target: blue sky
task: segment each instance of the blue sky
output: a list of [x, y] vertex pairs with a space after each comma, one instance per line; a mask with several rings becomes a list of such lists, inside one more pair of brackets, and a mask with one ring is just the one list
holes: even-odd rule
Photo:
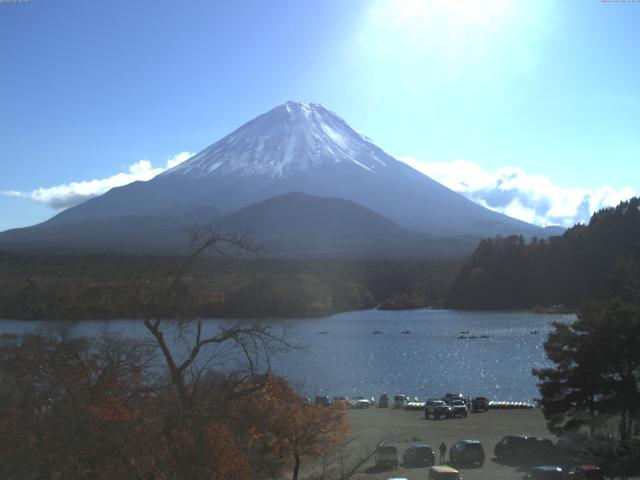
[[98, 1], [17, 0], [0, 2], [0, 156], [0, 230], [37, 223], [53, 215], [79, 190], [90, 195], [138, 177], [144, 179], [206, 147], [251, 118], [287, 100], [322, 102], [390, 153], [484, 205], [539, 224], [583, 222], [590, 211], [639, 193], [640, 129], [640, 3], [591, 0], [447, 0], [201, 1], [116, 0]]

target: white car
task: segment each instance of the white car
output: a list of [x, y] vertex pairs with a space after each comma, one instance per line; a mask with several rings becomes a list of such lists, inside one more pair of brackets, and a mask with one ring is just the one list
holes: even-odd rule
[[396, 445], [392, 444], [386, 444], [382, 443], [384, 444], [379, 445], [376, 451], [375, 456], [375, 463], [376, 467], [381, 468], [385, 468], [398, 469], [398, 450]]
[[371, 401], [367, 399], [364, 397], [359, 396], [354, 400], [353, 404], [352, 404], [354, 408], [369, 408], [371, 405]]

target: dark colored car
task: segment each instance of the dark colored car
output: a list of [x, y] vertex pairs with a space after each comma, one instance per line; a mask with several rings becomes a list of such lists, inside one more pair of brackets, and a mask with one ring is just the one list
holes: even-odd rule
[[464, 439], [459, 441], [451, 447], [449, 454], [451, 463], [458, 465], [471, 466], [477, 466], [479, 467], [483, 465], [485, 458], [484, 450], [479, 440]]
[[539, 466], [531, 469], [524, 477], [525, 480], [564, 480], [564, 474], [562, 468], [557, 466]]
[[388, 408], [389, 406], [389, 398], [387, 394], [383, 394], [379, 396], [378, 407], [381, 408]]
[[428, 399], [426, 403], [424, 408], [425, 418], [430, 418], [431, 415], [435, 418], [445, 417], [448, 418], [451, 416], [452, 411], [451, 407], [446, 404], [443, 400], [433, 399]]
[[489, 400], [485, 397], [474, 397], [471, 402], [472, 412], [476, 413], [481, 411], [485, 412], [489, 410]]
[[328, 406], [331, 404], [331, 401], [329, 397], [327, 396], [316, 396], [315, 399], [314, 403], [317, 405]]
[[405, 465], [414, 466], [431, 466], [435, 464], [435, 453], [429, 444], [417, 443], [406, 449], [403, 455], [403, 461]]
[[554, 446], [550, 440], [538, 437], [534, 437], [525, 435], [512, 435], [504, 437], [495, 447], [494, 452], [495, 456], [500, 460], [513, 461], [521, 461], [525, 462], [539, 460], [547, 460], [553, 454]]
[[466, 404], [466, 400], [463, 394], [459, 393], [446, 393], [441, 399], [447, 403], [449, 403], [454, 400], [463, 400]]
[[567, 477], [570, 479], [581, 480], [605, 480], [604, 474], [600, 468], [594, 465], [587, 464], [589, 465], [581, 465], [572, 467], [568, 469]]

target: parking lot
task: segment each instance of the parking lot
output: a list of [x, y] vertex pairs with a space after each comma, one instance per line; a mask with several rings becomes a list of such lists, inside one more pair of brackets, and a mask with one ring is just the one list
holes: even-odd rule
[[[430, 444], [438, 456], [437, 448], [443, 440], [449, 449], [459, 439], [479, 439], [484, 447], [486, 458], [483, 466], [479, 468], [459, 468], [464, 480], [501, 479], [521, 479], [526, 472], [526, 468], [501, 464], [494, 459], [493, 448], [505, 435], [524, 434], [549, 438], [555, 442], [556, 438], [549, 433], [542, 413], [539, 409], [519, 410], [491, 410], [485, 413], [470, 414], [467, 418], [443, 419], [437, 420], [425, 419], [422, 411], [410, 411], [372, 407], [368, 409], [351, 409], [347, 414], [352, 430], [351, 435], [360, 442], [360, 446], [353, 449], [351, 455], [362, 455], [366, 448], [382, 440], [388, 440], [398, 445], [400, 466], [396, 469], [381, 471], [375, 468], [374, 460], [370, 459], [355, 478], [365, 480], [384, 480], [395, 477], [402, 477], [412, 480], [426, 480], [428, 467], [416, 468], [403, 465], [402, 453], [413, 442], [420, 441]], [[448, 462], [449, 455], [447, 450], [446, 458]]]

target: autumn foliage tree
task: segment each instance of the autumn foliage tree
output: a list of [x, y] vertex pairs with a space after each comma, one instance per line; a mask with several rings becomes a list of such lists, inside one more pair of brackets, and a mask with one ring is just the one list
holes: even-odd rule
[[293, 480], [298, 480], [302, 459], [306, 457], [316, 457], [343, 443], [349, 430], [343, 410], [333, 406], [327, 407], [304, 402], [285, 379], [272, 375], [264, 375], [259, 380], [261, 387], [254, 395], [246, 397], [244, 401], [234, 406], [232, 417], [244, 425], [243, 430], [248, 433], [247, 441], [255, 455], [274, 458], [282, 468], [291, 466]]
[[144, 345], [107, 336], [97, 341], [86, 339], [39, 335], [16, 336], [4, 335], [0, 343], [0, 478], [8, 479], [73, 478], [82, 479], [145, 478], [157, 471], [155, 452], [162, 450], [156, 441], [157, 419], [154, 413], [152, 392], [144, 378], [147, 367], [148, 354]]
[[[240, 373], [209, 372], [186, 386], [193, 411], [185, 410], [170, 380], [157, 375], [152, 362], [156, 360], [148, 345], [108, 336], [95, 339], [42, 335], [4, 335], [0, 342], [0, 479], [72, 478], [77, 479], [180, 479], [189, 477], [205, 479], [224, 478], [245, 479], [272, 478], [291, 471], [297, 479], [302, 458], [320, 455], [342, 443], [348, 430], [343, 411], [305, 404], [285, 379], [269, 374], [247, 377]], [[201, 465], [187, 465], [188, 461], [202, 461]], [[197, 430], [192, 423], [195, 417], [200, 422]], [[201, 447], [203, 456], [197, 457]]]
[[65, 332], [50, 334], [2, 337], [0, 343], [0, 478], [11, 480], [65, 479], [198, 480], [225, 478], [244, 480], [268, 478], [293, 470], [296, 479], [302, 458], [319, 454], [338, 445], [347, 430], [341, 412], [313, 406], [303, 407], [297, 394], [284, 379], [271, 375], [270, 358], [274, 353], [290, 348], [282, 331], [268, 324], [244, 321], [205, 323], [196, 314], [200, 295], [207, 295], [196, 286], [188, 274], [200, 256], [211, 250], [224, 254], [251, 248], [241, 239], [223, 237], [213, 230], [195, 232], [193, 251], [165, 276], [154, 276], [152, 281], [143, 275], [120, 292], [143, 314], [148, 338], [135, 342], [107, 335], [88, 340]]
[[[270, 358], [273, 354], [290, 348], [282, 331], [267, 323], [238, 321], [218, 324], [215, 328], [208, 328], [199, 316], [196, 305], [201, 304], [203, 297], [209, 298], [211, 292], [202, 291], [191, 281], [190, 272], [201, 258], [211, 252], [225, 256], [258, 251], [257, 247], [242, 237], [224, 235], [212, 228], [197, 228], [192, 231], [192, 250], [160, 283], [139, 282], [127, 290], [144, 314], [144, 325], [154, 340], [168, 373], [167, 392], [174, 402], [164, 413], [165, 420], [162, 435], [179, 479], [221, 478], [226, 475], [237, 479], [250, 478], [270, 478], [287, 466], [287, 458], [294, 461], [294, 479], [298, 473], [301, 457], [320, 453], [328, 446], [340, 441], [346, 429], [342, 415], [332, 410], [321, 411], [313, 408], [303, 412], [299, 397], [284, 379], [277, 378], [270, 373]], [[229, 371], [230, 362], [235, 366]]]

